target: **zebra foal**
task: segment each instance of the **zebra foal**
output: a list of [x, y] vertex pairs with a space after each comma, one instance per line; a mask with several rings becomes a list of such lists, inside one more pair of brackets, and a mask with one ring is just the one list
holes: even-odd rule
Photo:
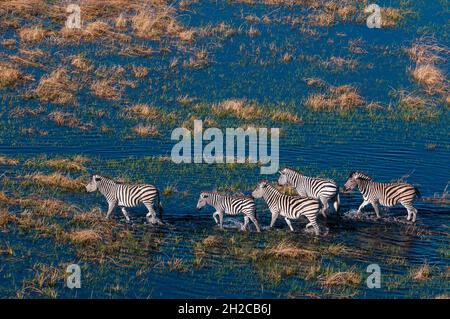
[[327, 217], [326, 212], [329, 206], [329, 200], [333, 201], [333, 205], [337, 215], [339, 214], [340, 202], [339, 193], [339, 189], [335, 182], [330, 180], [305, 176], [294, 170], [289, 168], [285, 168], [279, 171], [280, 176], [278, 180], [278, 185], [285, 185], [287, 184], [295, 187], [298, 193], [302, 197], [308, 197], [318, 199], [321, 201], [322, 205], [321, 213], [325, 219]]
[[[90, 181], [86, 186], [87, 192], [94, 192], [98, 190], [106, 199], [108, 203], [108, 210], [106, 216], [107, 220], [117, 206], [121, 207], [121, 210], [128, 223], [130, 220], [126, 208], [131, 207], [135, 207], [142, 203], [145, 205], [148, 211], [146, 218], [149, 223], [156, 224], [162, 224], [162, 219], [163, 209], [160, 200], [159, 191], [155, 186], [148, 184], [126, 184], [118, 183], [108, 178], [98, 175], [93, 175]], [[159, 208], [160, 220], [156, 216], [156, 212], [154, 208], [154, 203], [158, 204]]]
[[348, 179], [343, 188], [343, 192], [351, 190], [357, 186], [363, 197], [363, 202], [358, 209], [358, 215], [361, 215], [361, 209], [370, 203], [374, 208], [377, 218], [380, 218], [379, 209], [379, 205], [390, 207], [400, 204], [404, 206], [407, 210], [407, 220], [414, 222], [416, 221], [417, 209], [413, 208], [413, 203], [416, 198], [421, 196], [419, 190], [411, 184], [401, 182], [395, 183], [380, 183], [376, 182], [368, 175], [359, 171], [355, 171], [350, 174]]
[[319, 228], [316, 220], [320, 207], [320, 202], [316, 199], [285, 195], [280, 192], [266, 181], [260, 182], [252, 193], [253, 198], [263, 198], [266, 202], [271, 213], [271, 222], [270, 227], [271, 229], [280, 214], [285, 220], [291, 231], [294, 231], [290, 219], [298, 219], [302, 216], [305, 216], [309, 222], [304, 228], [313, 227], [315, 234], [319, 236]]
[[[256, 206], [254, 201], [251, 197], [237, 196], [228, 196], [213, 192], [201, 192], [197, 204], [197, 210], [201, 210], [206, 205], [212, 205], [216, 210], [216, 212], [212, 214], [215, 221], [223, 230], [223, 219], [224, 213], [231, 215], [244, 214], [244, 223], [241, 230], [246, 230], [250, 219], [255, 226], [258, 232], [260, 232], [259, 224], [256, 218]], [[218, 215], [219, 221], [217, 218]]]

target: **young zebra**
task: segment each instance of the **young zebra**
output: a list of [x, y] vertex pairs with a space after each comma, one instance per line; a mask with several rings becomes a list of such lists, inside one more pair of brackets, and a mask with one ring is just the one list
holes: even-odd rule
[[[216, 210], [216, 212], [212, 214], [215, 221], [223, 230], [223, 213], [231, 215], [244, 214], [244, 223], [241, 229], [246, 231], [249, 220], [251, 220], [255, 226], [258, 232], [260, 232], [259, 224], [256, 218], [256, 206], [254, 201], [251, 197], [237, 196], [228, 196], [213, 192], [201, 192], [199, 198], [197, 205], [197, 209], [200, 210], [206, 205], [212, 205]], [[217, 218], [218, 215], [219, 221]]]
[[295, 187], [300, 196], [320, 199], [322, 206], [321, 212], [323, 217], [327, 218], [326, 212], [328, 209], [328, 204], [330, 200], [333, 200], [333, 205], [337, 214], [339, 214], [340, 202], [339, 193], [339, 189], [335, 182], [330, 180], [305, 176], [294, 170], [289, 168], [285, 168], [279, 171], [280, 175], [278, 182], [279, 185], [289, 184]]
[[284, 195], [266, 181], [261, 181], [251, 195], [255, 198], [264, 198], [272, 215], [270, 227], [272, 228], [279, 215], [283, 216], [291, 231], [294, 231], [290, 219], [299, 219], [303, 214], [309, 221], [305, 228], [313, 227], [315, 234], [319, 236], [319, 229], [316, 220], [320, 208], [320, 204], [319, 200], [310, 198], [305, 198], [298, 196], [294, 196]]
[[378, 204], [380, 204], [384, 206], [391, 207], [399, 203], [407, 209], [407, 220], [416, 221], [417, 209], [413, 208], [413, 203], [416, 197], [420, 197], [420, 191], [415, 187], [406, 183], [380, 183], [374, 182], [372, 178], [363, 172], [356, 171], [351, 173], [343, 188], [344, 191], [352, 190], [353, 188], [357, 187], [363, 196], [363, 202], [358, 209], [358, 215], [361, 215], [361, 209], [370, 203], [374, 208], [377, 218], [380, 217]]
[[[118, 183], [108, 178], [98, 175], [93, 175], [91, 181], [86, 186], [87, 192], [95, 192], [97, 189], [105, 197], [108, 203], [108, 211], [106, 216], [107, 220], [118, 205], [120, 208], [128, 223], [130, 219], [125, 207], [135, 207], [142, 203], [145, 205], [148, 210], [146, 217], [148, 222], [154, 224], [162, 224], [162, 219], [163, 209], [160, 201], [159, 192], [155, 186], [147, 184], [138, 184], [134, 185]], [[156, 216], [156, 212], [154, 208], [154, 202], [158, 203], [159, 208], [160, 220]]]

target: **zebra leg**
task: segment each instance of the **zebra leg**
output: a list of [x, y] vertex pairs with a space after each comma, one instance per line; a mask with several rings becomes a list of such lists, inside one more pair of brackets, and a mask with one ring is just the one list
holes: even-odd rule
[[285, 220], [291, 231], [295, 231], [294, 230], [292, 226], [291, 221], [286, 217], [285, 216]]
[[127, 222], [130, 222], [130, 219], [126, 210], [125, 207], [121, 207], [121, 210], [123, 214], [126, 219]]
[[219, 213], [219, 226], [222, 231], [223, 229], [223, 218], [224, 214], [221, 210]]
[[410, 204], [403, 204], [402, 202], [402, 205], [407, 209], [408, 217], [407, 215], [407, 220], [410, 221], [412, 217], [412, 222], [414, 223], [416, 221], [417, 209], [416, 209]]
[[257, 232], [261, 232], [259, 224], [255, 216], [251, 215], [249, 215], [250, 220], [252, 221], [255, 226], [257, 230]]
[[337, 217], [340, 217], [340, 198], [338, 193], [334, 199], [335, 200], [333, 204], [335, 212], [336, 212]]
[[321, 212], [322, 216], [326, 219], [327, 217], [326, 212], [328, 209], [328, 199], [323, 197], [321, 197], [320, 200], [322, 203], [322, 207], [323, 205]]
[[108, 210], [106, 215], [106, 219], [109, 219], [110, 217], [117, 205], [117, 202], [108, 202]]
[[162, 223], [156, 216], [156, 212], [153, 207], [153, 204], [151, 203], [144, 203], [144, 204], [148, 210], [148, 213], [146, 214], [146, 218], [149, 223], [154, 224], [162, 224]]
[[279, 213], [280, 212], [272, 212], [270, 227], [271, 228], [273, 227], [278, 217]]
[[216, 217], [219, 215], [219, 211], [218, 213], [217, 211], [213, 213], [213, 219], [214, 219], [216, 224], [219, 224], [219, 219]]
[[242, 231], [246, 231], [249, 220], [249, 218], [246, 214], [244, 217], [244, 223], [241, 228]]
[[366, 200], [365, 199], [361, 205], [360, 205], [358, 209], [357, 214], [358, 217], [362, 217], [362, 214], [361, 209], [369, 204], [370, 202]]
[[375, 211], [377, 219], [381, 218], [380, 217], [379, 210], [379, 206], [377, 202], [373, 202], [371, 203]]
[[309, 223], [305, 226], [305, 230], [306, 229], [310, 227], [314, 227], [313, 228], [316, 236], [320, 234], [318, 224], [317, 224], [315, 216], [311, 216], [313, 217], [307, 217], [309, 221]]

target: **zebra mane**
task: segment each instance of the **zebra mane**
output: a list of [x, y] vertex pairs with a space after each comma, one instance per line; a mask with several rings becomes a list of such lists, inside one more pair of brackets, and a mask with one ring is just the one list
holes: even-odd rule
[[360, 178], [366, 180], [373, 180], [372, 177], [371, 177], [367, 174], [363, 172], [359, 171], [355, 171], [350, 174], [349, 178], [356, 178], [354, 179]]
[[280, 172], [283, 172], [285, 170], [287, 170], [297, 174], [302, 175], [302, 173], [297, 170], [290, 167], [286, 167], [280, 170]]

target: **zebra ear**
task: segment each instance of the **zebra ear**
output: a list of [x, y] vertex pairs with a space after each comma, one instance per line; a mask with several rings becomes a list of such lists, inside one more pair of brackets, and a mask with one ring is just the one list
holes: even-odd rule
[[101, 181], [101, 178], [100, 177], [96, 177], [93, 179], [97, 182]]

